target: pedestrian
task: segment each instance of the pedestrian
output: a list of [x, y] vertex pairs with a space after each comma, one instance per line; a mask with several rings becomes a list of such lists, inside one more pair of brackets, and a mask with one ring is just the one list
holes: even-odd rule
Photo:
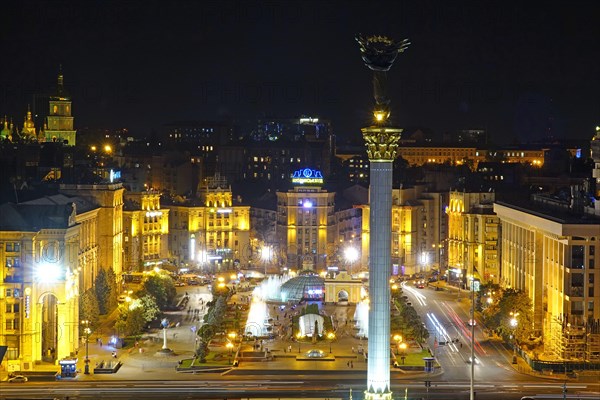
[[355, 351], [355, 349], [353, 346], [352, 348], [352, 353], [356, 352]]
[[346, 362], [348, 369], [350, 367], [350, 363], [348, 360], [347, 363]]
[[352, 369], [354, 367], [353, 362], [354, 361], [350, 361], [350, 365]]

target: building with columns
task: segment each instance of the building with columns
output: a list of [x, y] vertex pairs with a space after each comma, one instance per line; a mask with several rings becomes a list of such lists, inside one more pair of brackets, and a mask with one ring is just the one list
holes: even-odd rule
[[17, 204], [7, 203], [0, 206], [0, 310], [0, 344], [9, 347], [2, 366], [8, 371], [31, 370], [39, 363], [56, 364], [59, 359], [76, 355], [79, 345], [79, 268], [79, 238], [81, 225], [76, 222], [76, 204]]
[[495, 192], [473, 192], [451, 191], [449, 204], [446, 210], [448, 218], [448, 253], [449, 281], [453, 281], [458, 284], [464, 284], [469, 276], [473, 275], [483, 283], [500, 283], [498, 239], [498, 218], [493, 211], [493, 203], [495, 199]]
[[[447, 194], [439, 192], [428, 192], [425, 185], [417, 185], [392, 190], [391, 243], [391, 251], [392, 275], [411, 275], [428, 271], [435, 267], [441, 268], [445, 262], [446, 216], [444, 212]], [[370, 205], [357, 206], [363, 209], [362, 218], [362, 236], [361, 265], [369, 265], [370, 232], [369, 213]]]
[[168, 257], [169, 210], [161, 208], [160, 201], [160, 193], [152, 190], [142, 192], [125, 192], [123, 216], [124, 222], [123, 262], [124, 270], [128, 272], [139, 272], [152, 268]]
[[180, 264], [198, 268], [208, 271], [217, 271], [233, 269], [248, 259], [246, 256], [250, 250], [250, 207], [234, 201], [231, 189], [226, 180], [220, 176], [216, 176], [205, 179], [198, 192], [200, 198], [186, 199], [181, 198], [169, 204], [165, 204], [161, 207], [169, 210], [169, 250], [172, 257], [178, 260]]
[[123, 272], [123, 207], [124, 203], [123, 196], [125, 190], [121, 183], [112, 183], [110, 184], [84, 185], [66, 184], [60, 184], [59, 192], [68, 196], [78, 196], [99, 207], [96, 239], [98, 244], [98, 267], [107, 269], [112, 268], [116, 276], [120, 279]]
[[323, 270], [327, 267], [328, 250], [332, 249], [331, 244], [335, 243], [336, 223], [334, 207], [334, 201], [335, 193], [322, 189], [323, 183], [323, 177], [320, 171], [305, 168], [295, 172], [292, 179], [293, 189], [283, 192], [277, 192], [277, 219], [276, 234], [278, 243], [286, 250], [286, 268], [300, 270], [306, 265], [312, 265], [312, 269], [316, 271]]
[[493, 205], [500, 221], [502, 258], [500, 275], [502, 286], [521, 290], [528, 294], [533, 306], [533, 334], [542, 337], [545, 355], [560, 360], [583, 360], [593, 362], [600, 362], [600, 292], [595, 283], [596, 270], [595, 266], [596, 250], [600, 245], [600, 218], [590, 216], [583, 218], [566, 203], [561, 206], [547, 196], [535, 196], [533, 202], [515, 203], [498, 202]]

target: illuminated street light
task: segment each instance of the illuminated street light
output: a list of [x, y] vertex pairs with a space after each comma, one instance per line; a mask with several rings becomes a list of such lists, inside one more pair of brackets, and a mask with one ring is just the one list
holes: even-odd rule
[[517, 316], [518, 318], [519, 313], [517, 312], [512, 312], [511, 310], [510, 314], [512, 318], [510, 320], [510, 325], [513, 329], [513, 358], [512, 362], [513, 364], [517, 364], [517, 354], [516, 349], [517, 345], [516, 334], [516, 330], [518, 323]]
[[401, 343], [403, 339], [401, 335], [396, 334], [393, 338], [396, 342], [397, 343], [396, 350], [396, 355], [398, 355], [398, 351]]
[[229, 342], [227, 342], [226, 346], [229, 350], [228, 355], [228, 364], [231, 364], [231, 360], [232, 352], [234, 346], [233, 343]]
[[332, 352], [332, 342], [335, 338], [335, 333], [331, 332], [330, 331], [327, 335], [327, 338], [330, 340], [330, 344], [329, 348], [331, 354]]
[[406, 354], [407, 344], [404, 342], [403, 342], [399, 344], [399, 347], [401, 351], [401, 356], [402, 364], [406, 363], [405, 362]]
[[89, 374], [89, 337], [91, 333], [90, 322], [89, 320], [82, 320], [81, 323], [84, 327], [83, 332], [84, 330], [86, 342], [86, 350], [85, 361], [84, 374]]
[[358, 250], [354, 247], [349, 246], [351, 247], [346, 247], [344, 251], [344, 257], [347, 263], [352, 267], [353, 267], [354, 263], [358, 260], [360, 255], [359, 254]]

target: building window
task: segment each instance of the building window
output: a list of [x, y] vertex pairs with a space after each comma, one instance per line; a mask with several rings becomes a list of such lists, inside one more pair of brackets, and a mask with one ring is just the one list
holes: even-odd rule
[[584, 246], [580, 245], [574, 245], [573, 247], [572, 245], [571, 258], [571, 268], [574, 269], [583, 269], [584, 267]]

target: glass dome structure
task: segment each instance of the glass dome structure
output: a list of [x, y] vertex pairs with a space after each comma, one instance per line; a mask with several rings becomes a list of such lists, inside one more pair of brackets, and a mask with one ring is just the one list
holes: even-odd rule
[[320, 300], [322, 300], [324, 295], [324, 279], [319, 276], [312, 271], [301, 271], [298, 276], [287, 281], [281, 287], [281, 297], [282, 301]]

